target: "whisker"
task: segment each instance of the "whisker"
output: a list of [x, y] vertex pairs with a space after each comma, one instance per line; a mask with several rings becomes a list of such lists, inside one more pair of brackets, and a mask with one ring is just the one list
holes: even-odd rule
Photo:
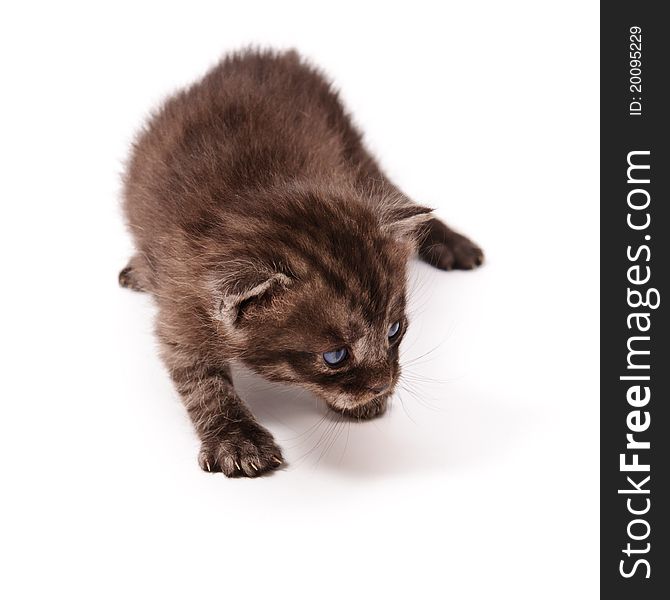
[[435, 406], [429, 402], [427, 398], [414, 390], [408, 387], [404, 383], [400, 384], [402, 389], [412, 396], [413, 399], [426, 408], [433, 411], [440, 411], [444, 409], [439, 406]]
[[301, 438], [305, 438], [304, 440], [297, 443], [289, 447], [295, 447], [304, 443], [308, 441], [314, 434], [327, 418], [329, 416], [325, 413], [317, 422], [313, 424], [309, 427], [303, 432], [295, 436], [286, 437], [281, 440], [285, 442], [288, 441], [300, 440]]
[[[324, 438], [332, 427], [333, 423], [331, 422], [326, 425], [325, 430], [321, 432], [321, 435], [314, 446], [309, 450], [304, 453], [295, 460], [295, 464], [299, 464], [307, 460], [310, 455], [319, 448]], [[323, 424], [326, 419], [325, 415], [324, 418], [319, 421], [319, 426]]]
[[349, 440], [349, 436], [351, 427], [351, 423], [347, 421], [346, 426], [346, 435], [345, 444], [339, 460], [337, 465], [340, 465], [343, 459], [347, 449]]
[[[337, 420], [333, 420], [328, 424], [317, 442], [312, 449], [307, 452], [300, 457], [297, 462], [305, 460], [317, 450], [321, 447], [322, 451], [314, 465], [315, 470], [317, 467], [319, 462], [324, 454], [328, 452], [331, 440], [337, 432], [337, 428], [342, 420], [340, 416]], [[326, 419], [329, 415], [325, 415]]]
[[415, 383], [421, 383], [445, 385], [463, 379], [466, 375], [453, 376], [447, 379], [439, 379], [406, 369], [404, 369], [401, 375], [401, 379], [410, 380]]
[[330, 441], [326, 443], [326, 445], [322, 451], [316, 463], [318, 465], [322, 458], [328, 454], [334, 445], [337, 441], [341, 432], [342, 417], [339, 417], [335, 424], [330, 437]]
[[[405, 406], [402, 396], [401, 396], [399, 392], [398, 397], [400, 401], [401, 405], [401, 406], [404, 412], [411, 422], [418, 426], [418, 424], [410, 414]], [[401, 388], [405, 391], [406, 391], [402, 385], [401, 384]]]

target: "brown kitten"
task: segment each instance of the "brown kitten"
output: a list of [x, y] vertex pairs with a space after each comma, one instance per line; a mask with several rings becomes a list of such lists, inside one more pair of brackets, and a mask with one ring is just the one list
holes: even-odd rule
[[165, 363], [201, 440], [200, 467], [230, 476], [256, 476], [282, 465], [282, 455], [271, 434], [257, 422], [234, 389], [228, 362], [237, 359], [270, 380], [296, 383], [322, 397], [333, 410], [359, 420], [381, 415], [399, 377], [398, 348], [408, 324], [405, 312], [406, 264], [414, 251], [435, 267], [471, 269], [483, 261], [479, 247], [430, 216], [430, 210], [412, 202], [387, 179], [366, 149], [330, 84], [294, 52], [281, 53], [248, 51], [228, 56], [199, 82], [167, 99], [136, 140], [125, 179], [124, 208], [137, 251], [119, 277], [122, 286], [152, 293], [159, 307], [156, 329]]

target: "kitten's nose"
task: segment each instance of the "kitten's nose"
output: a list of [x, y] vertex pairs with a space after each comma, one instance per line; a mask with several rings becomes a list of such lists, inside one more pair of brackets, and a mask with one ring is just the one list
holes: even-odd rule
[[374, 393], [376, 394], [380, 394], [388, 390], [390, 386], [390, 382], [385, 382], [372, 386], [371, 385], [368, 389]]

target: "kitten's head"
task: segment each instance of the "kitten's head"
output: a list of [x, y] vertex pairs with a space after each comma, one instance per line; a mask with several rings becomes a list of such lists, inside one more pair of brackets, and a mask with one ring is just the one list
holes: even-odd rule
[[250, 259], [227, 265], [227, 272], [217, 286], [220, 291], [218, 312], [238, 357], [255, 371], [273, 380], [297, 383], [324, 399], [336, 411], [355, 416], [363, 415], [376, 405], [380, 405], [393, 391], [400, 374], [399, 347], [408, 326], [406, 310], [406, 268], [421, 226], [429, 217], [430, 209], [407, 203], [371, 210], [357, 203], [335, 202], [323, 204], [313, 199], [276, 210], [271, 234], [249, 252]]

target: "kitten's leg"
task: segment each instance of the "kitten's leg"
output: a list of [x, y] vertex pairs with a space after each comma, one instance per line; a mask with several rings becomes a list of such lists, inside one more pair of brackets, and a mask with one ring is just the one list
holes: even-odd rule
[[165, 353], [170, 373], [202, 443], [198, 461], [203, 470], [211, 472], [222, 472], [229, 477], [255, 477], [277, 468], [283, 464], [281, 451], [268, 431], [258, 424], [248, 409], [236, 394], [228, 367], [212, 367], [198, 361], [185, 361], [184, 353], [173, 346]]
[[[458, 269], [472, 269], [482, 264], [484, 259], [484, 255], [481, 249], [473, 242], [466, 237], [454, 231], [437, 218], [433, 218], [422, 225], [418, 233], [419, 246], [418, 251], [420, 258], [434, 267], [445, 270]], [[374, 162], [368, 162], [361, 166], [361, 174], [358, 183], [363, 194], [383, 202], [390, 201], [397, 205], [397, 199], [404, 197], [406, 202], [412, 204], [413, 202], [385, 177]]]
[[120, 271], [118, 278], [120, 286], [126, 288], [141, 292], [145, 292], [150, 290], [150, 281], [147, 264], [140, 256], [136, 254], [130, 260], [126, 267]]
[[466, 237], [452, 230], [440, 220], [433, 218], [424, 224], [420, 233], [419, 256], [427, 263], [437, 268], [445, 270], [458, 269], [471, 269], [482, 264], [484, 257], [482, 250], [473, 242]]

